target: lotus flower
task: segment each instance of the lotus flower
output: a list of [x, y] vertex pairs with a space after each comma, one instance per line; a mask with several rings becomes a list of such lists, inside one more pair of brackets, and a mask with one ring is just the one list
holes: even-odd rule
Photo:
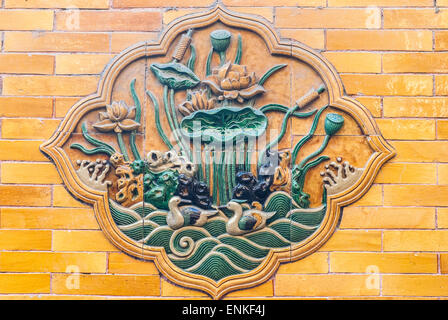
[[179, 111], [185, 116], [187, 116], [196, 111], [201, 110], [206, 110], [214, 108], [216, 99], [214, 98], [208, 99], [206, 90], [198, 90], [200, 91], [195, 91], [191, 93], [191, 100], [188, 100], [178, 107]]
[[214, 94], [219, 95], [219, 100], [236, 100], [241, 103], [243, 103], [245, 99], [249, 99], [257, 95], [265, 92], [264, 88], [256, 83], [255, 73], [248, 75], [246, 66], [244, 66], [228, 62], [221, 67], [212, 71], [212, 75], [202, 82], [211, 88]]
[[135, 118], [136, 111], [135, 107], [128, 107], [124, 101], [118, 102], [112, 102], [112, 104], [106, 106], [107, 112], [100, 112], [99, 115], [100, 121], [92, 125], [99, 131], [102, 132], [109, 132], [113, 130], [117, 133], [120, 133], [124, 131], [131, 131], [136, 129], [141, 125], [131, 118]]

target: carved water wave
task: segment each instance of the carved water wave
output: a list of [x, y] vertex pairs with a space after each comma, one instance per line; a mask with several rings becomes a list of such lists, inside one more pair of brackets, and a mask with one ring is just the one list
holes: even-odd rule
[[223, 214], [213, 217], [202, 227], [187, 226], [177, 230], [173, 230], [167, 225], [166, 220], [167, 211], [159, 210], [147, 203], [139, 203], [127, 209], [110, 200], [110, 208], [113, 219], [122, 232], [127, 236], [143, 245], [154, 247], [163, 247], [172, 263], [186, 272], [205, 276], [217, 281], [229, 276], [246, 273], [256, 268], [261, 264], [272, 249], [289, 247], [306, 239], [316, 231], [325, 216], [326, 210], [326, 205], [311, 209], [300, 209], [286, 192], [277, 192], [267, 199], [265, 206], [265, 212], [276, 211], [275, 215], [267, 221], [267, 225], [264, 229], [240, 236], [234, 236], [226, 233], [227, 216]]

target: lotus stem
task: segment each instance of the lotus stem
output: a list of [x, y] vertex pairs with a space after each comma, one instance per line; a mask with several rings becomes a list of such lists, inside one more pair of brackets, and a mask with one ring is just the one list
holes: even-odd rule
[[170, 88], [170, 98], [171, 116], [174, 124], [175, 130], [173, 133], [180, 146], [182, 150], [186, 155], [191, 162], [192, 158], [189, 146], [188, 147], [188, 142], [184, 141], [183, 137], [179, 136], [178, 133], [180, 134], [180, 127], [177, 116], [176, 115], [175, 105], [174, 100], [175, 102], [174, 94], [174, 90]]
[[[141, 124], [140, 119], [141, 121], [141, 105], [138, 97], [135, 90], [135, 83], [136, 79], [132, 79], [130, 86], [131, 94], [135, 103], [136, 111], [135, 121]], [[139, 160], [141, 159], [141, 157], [135, 142], [136, 136], [136, 129], [131, 132], [130, 140], [130, 144], [131, 150], [134, 156], [134, 159]]]
[[[260, 166], [263, 159], [263, 155], [270, 149], [274, 146], [278, 144], [285, 134], [288, 123], [289, 117], [297, 111], [297, 110], [306, 106], [318, 98], [319, 98], [319, 95], [325, 91], [325, 86], [321, 86], [317, 89], [312, 89], [305, 94], [304, 96], [297, 100], [296, 105], [292, 108], [287, 111], [282, 122], [281, 131], [278, 137], [274, 141], [270, 142], [262, 152], [259, 157], [258, 162], [258, 166]], [[279, 66], [286, 66], [284, 65], [279, 65], [277, 69], [271, 69], [273, 73], [281, 67]], [[281, 109], [280, 105], [271, 105], [271, 107], [277, 108]], [[269, 77], [269, 71], [265, 76]]]
[[266, 151], [271, 149], [274, 146], [278, 144], [278, 143], [283, 137], [286, 132], [287, 127], [289, 118], [299, 107], [300, 106], [296, 105], [287, 112], [284, 117], [282, 122], [281, 131], [279, 135], [263, 149], [259, 156], [258, 162], [258, 166], [261, 166], [261, 163], [263, 159], [264, 154], [266, 154]]
[[170, 150], [174, 148], [173, 147], [168, 138], [165, 134], [161, 125], [160, 120], [160, 111], [159, 104], [156, 98], [151, 92], [147, 90], [146, 92], [154, 104], [155, 116], [156, 129], [157, 129], [159, 135]]
[[[286, 106], [278, 104], [268, 104], [263, 106], [259, 109], [259, 110], [263, 112], [263, 113], [275, 111], [286, 113], [289, 111], [289, 108]], [[307, 112], [300, 113], [302, 112], [295, 112], [291, 115], [298, 118], [306, 118], [316, 113], [316, 109], [311, 111]]]
[[207, 146], [204, 148], [205, 162], [205, 173], [206, 177], [205, 178], [206, 182], [209, 186], [211, 185], [210, 176], [210, 168], [211, 164], [210, 157], [210, 151], [208, 147]]
[[230, 197], [229, 197], [231, 200], [233, 193], [233, 188], [235, 187], [236, 183], [236, 164], [237, 158], [236, 147], [236, 143], [234, 149], [232, 145], [233, 153], [232, 161], [230, 169], [231, 173], [231, 178], [230, 183], [231, 181], [230, 190]]
[[227, 199], [231, 199], [231, 190], [233, 189], [232, 186], [232, 180], [231, 161], [232, 157], [233, 159], [233, 154], [229, 152], [228, 153], [226, 149], [225, 157], [226, 155], [225, 165], [227, 176], [227, 182], [225, 185]]
[[213, 161], [213, 202], [215, 205], [219, 203], [217, 201], [218, 189], [218, 177], [219, 173], [218, 172], [218, 168], [216, 156], [216, 151], [214, 150], [212, 150], [212, 154], [211, 154]]
[[226, 152], [222, 149], [220, 156], [220, 160], [218, 176], [219, 197], [219, 201], [221, 205], [221, 203], [226, 203], [227, 201], [225, 181], [226, 181], [225, 174], [225, 156]]
[[244, 158], [245, 154], [244, 147], [245, 147], [244, 143], [238, 145], [238, 158], [237, 171], [239, 172], [243, 170], [244, 170]]
[[301, 169], [305, 166], [308, 161], [322, 153], [325, 148], [326, 148], [331, 137], [330, 135], [326, 135], [322, 144], [318, 150], [311, 154], [306, 157], [302, 161], [299, 165], [298, 168]]
[[125, 161], [129, 161], [129, 156], [127, 152], [126, 148], [121, 131], [117, 133], [117, 138], [120, 150], [123, 155]]
[[253, 149], [254, 145], [254, 141], [252, 139], [248, 139], [246, 155], [245, 167], [245, 171], [250, 172], [251, 170], [251, 162]]
[[294, 166], [298, 153], [305, 143], [310, 140], [313, 136], [317, 127], [320, 117], [323, 111], [327, 109], [328, 106], [325, 106], [319, 110], [316, 114], [313, 121], [312, 125], [308, 134], [301, 139], [295, 146], [292, 153], [292, 162], [291, 162]]
[[198, 151], [197, 149], [195, 152], [196, 161], [198, 169], [197, 174], [198, 172], [198, 179], [202, 181], [203, 179], [204, 174], [203, 171], [202, 158], [201, 154], [201, 150], [200, 147]]

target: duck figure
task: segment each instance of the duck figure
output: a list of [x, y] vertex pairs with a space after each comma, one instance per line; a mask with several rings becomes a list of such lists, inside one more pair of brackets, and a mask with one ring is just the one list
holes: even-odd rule
[[228, 234], [236, 236], [246, 234], [264, 228], [268, 219], [275, 215], [276, 212], [265, 212], [260, 210], [262, 206], [258, 206], [254, 209], [250, 209], [243, 211], [242, 205], [234, 201], [230, 201], [227, 205], [228, 209], [234, 212], [234, 214], [232, 218], [228, 220], [226, 227], [226, 231]]
[[179, 207], [180, 202], [190, 203], [192, 202], [188, 200], [184, 200], [177, 196], [175, 196], [170, 199], [168, 204], [169, 210], [167, 217], [167, 223], [170, 228], [175, 230], [185, 226], [203, 226], [207, 221], [209, 217], [214, 215], [218, 213], [218, 210], [205, 210], [195, 206], [190, 205]]

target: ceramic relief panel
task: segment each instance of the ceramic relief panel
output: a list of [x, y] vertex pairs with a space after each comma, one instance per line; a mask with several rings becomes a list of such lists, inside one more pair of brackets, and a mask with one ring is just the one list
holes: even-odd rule
[[381, 135], [370, 113], [356, 101], [344, 96], [342, 84], [335, 70], [322, 56], [300, 43], [280, 39], [275, 31], [263, 20], [230, 12], [220, 6], [210, 11], [181, 18], [169, 25], [157, 42], [140, 42], [117, 56], [104, 71], [97, 93], [78, 102], [68, 113], [59, 129], [42, 148], [54, 161], [67, 187], [74, 196], [94, 206], [96, 217], [109, 240], [122, 251], [136, 258], [154, 261], [162, 274], [170, 280], [180, 285], [205, 291], [217, 299], [231, 291], [257, 285], [269, 279], [280, 264], [300, 259], [318, 249], [333, 233], [339, 220], [341, 207], [358, 199], [367, 191], [382, 164], [394, 155], [394, 151]]

